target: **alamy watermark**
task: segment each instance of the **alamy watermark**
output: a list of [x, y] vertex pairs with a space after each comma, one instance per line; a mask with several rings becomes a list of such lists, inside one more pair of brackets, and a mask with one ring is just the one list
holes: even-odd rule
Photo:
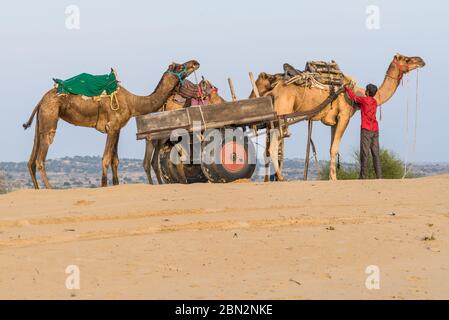
[[80, 281], [80, 270], [78, 266], [76, 265], [68, 265], [65, 270], [65, 273], [68, 274], [65, 283], [66, 288], [70, 290], [79, 290], [81, 282]]
[[369, 5], [368, 7], [367, 5], [365, 12], [367, 15], [365, 22], [365, 25], [368, 30], [379, 30], [380, 28], [380, 8], [376, 5]]
[[69, 30], [79, 30], [80, 28], [80, 8], [76, 5], [70, 5], [66, 7], [65, 12], [66, 17], [65, 20], [65, 27]]
[[380, 269], [378, 266], [374, 265], [370, 265], [366, 267], [365, 272], [368, 276], [365, 281], [365, 285], [368, 290], [379, 290], [380, 288]]

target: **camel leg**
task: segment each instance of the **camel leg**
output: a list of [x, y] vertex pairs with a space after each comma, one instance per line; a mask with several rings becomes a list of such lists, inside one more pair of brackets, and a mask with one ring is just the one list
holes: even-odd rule
[[277, 181], [284, 181], [284, 178], [280, 169], [279, 162], [279, 152], [280, 136], [278, 128], [273, 130], [270, 130], [270, 138], [269, 151], [272, 163], [275, 170]]
[[36, 174], [36, 165], [37, 151], [39, 147], [40, 141], [39, 126], [39, 122], [37, 118], [36, 123], [35, 134], [33, 147], [32, 152], [30, 156], [30, 158], [28, 162], [28, 167], [34, 187], [35, 189], [39, 189], [39, 185], [37, 181]]
[[332, 126], [331, 140], [330, 155], [330, 162], [329, 179], [334, 181], [337, 180], [336, 167], [336, 160], [339, 149], [339, 147], [341, 140], [349, 122], [350, 117], [343, 119], [340, 116], [337, 123], [335, 126]]
[[269, 168], [270, 164], [269, 151], [270, 140], [269, 133], [269, 127], [267, 127], [266, 135], [265, 154], [265, 173], [264, 182], [268, 182], [270, 181], [269, 176]]
[[36, 152], [36, 159], [35, 163], [47, 190], [52, 188], [49, 182], [49, 180], [46, 172], [45, 163], [49, 147], [53, 142], [56, 131], [59, 118], [58, 114], [53, 109], [45, 110], [42, 107], [38, 115], [38, 125], [39, 139]]
[[163, 184], [162, 178], [161, 178], [160, 174], [159, 159], [158, 161], [159, 154], [159, 150], [160, 148], [167, 140], [164, 141], [158, 140], [154, 142], [154, 151], [152, 159], [151, 164], [156, 176], [158, 183], [159, 184]]
[[151, 175], [152, 158], [154, 150], [154, 142], [147, 139], [146, 142], [146, 146], [144, 159], [143, 164], [144, 169], [147, 175], [148, 180], [149, 184], [153, 184], [153, 181]]
[[116, 141], [114, 147], [112, 160], [111, 165], [113, 180], [113, 185], [119, 185], [118, 170], [119, 163], [118, 150], [118, 144], [120, 135], [120, 131], [117, 135]]
[[52, 187], [49, 181], [46, 171], [45, 163], [49, 147], [52, 143], [56, 132], [56, 124], [55, 125], [54, 129], [48, 130], [41, 133], [39, 138], [40, 142], [38, 145], [36, 159], [36, 165], [39, 172], [46, 188], [51, 189]]
[[108, 183], [107, 178], [108, 170], [112, 160], [115, 144], [118, 137], [118, 132], [116, 131], [112, 131], [114, 132], [108, 132], [107, 137], [107, 139], [103, 156], [102, 161], [102, 174], [101, 185], [102, 187], [106, 187]]

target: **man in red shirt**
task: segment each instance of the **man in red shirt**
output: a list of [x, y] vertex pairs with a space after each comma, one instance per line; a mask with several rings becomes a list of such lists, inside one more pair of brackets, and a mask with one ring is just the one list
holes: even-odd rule
[[360, 106], [361, 114], [361, 129], [360, 152], [360, 158], [361, 166], [359, 179], [367, 179], [368, 168], [367, 167], [370, 150], [372, 155], [374, 168], [376, 176], [379, 180], [381, 177], [381, 167], [379, 151], [379, 130], [378, 123], [376, 118], [377, 102], [374, 97], [378, 89], [374, 84], [368, 84], [366, 87], [365, 96], [359, 96], [354, 93], [350, 87], [346, 86], [345, 89], [349, 98]]

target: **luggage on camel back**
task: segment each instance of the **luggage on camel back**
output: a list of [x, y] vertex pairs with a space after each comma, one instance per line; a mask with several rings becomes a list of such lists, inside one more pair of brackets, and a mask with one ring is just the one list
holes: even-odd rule
[[345, 77], [338, 65], [335, 61], [328, 62], [322, 61], [310, 61], [306, 63], [305, 71], [300, 71], [288, 64], [284, 64], [284, 68], [286, 84], [294, 83], [295, 85], [304, 86], [312, 86], [324, 89], [331, 87], [341, 87], [344, 83]]
[[89, 97], [93, 97], [103, 95], [110, 95], [117, 91], [118, 85], [118, 81], [115, 73], [112, 68], [110, 74], [100, 75], [94, 75], [83, 73], [66, 80], [54, 79], [53, 80], [56, 84], [58, 94], [68, 94], [81, 95]]

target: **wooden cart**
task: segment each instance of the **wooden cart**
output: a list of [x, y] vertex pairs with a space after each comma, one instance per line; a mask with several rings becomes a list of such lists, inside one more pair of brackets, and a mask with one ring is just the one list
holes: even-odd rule
[[[137, 139], [146, 139], [160, 142], [157, 154], [158, 173], [164, 183], [222, 182], [229, 182], [240, 179], [250, 178], [254, 172], [256, 165], [255, 149], [248, 134], [264, 128], [271, 122], [275, 121], [277, 117], [270, 97], [261, 97], [259, 98], [249, 99], [204, 106], [197, 106], [176, 110], [149, 114], [137, 117]], [[205, 161], [208, 140], [204, 137], [215, 128], [214, 134], [218, 134], [222, 136], [220, 148], [211, 151], [216, 153], [213, 162]], [[240, 130], [244, 133], [241, 138], [225, 139], [226, 129]], [[189, 143], [187, 147], [179, 142], [182, 138], [188, 136]], [[200, 144], [202, 152], [192, 152], [196, 143]], [[174, 155], [177, 161], [173, 161]]]

